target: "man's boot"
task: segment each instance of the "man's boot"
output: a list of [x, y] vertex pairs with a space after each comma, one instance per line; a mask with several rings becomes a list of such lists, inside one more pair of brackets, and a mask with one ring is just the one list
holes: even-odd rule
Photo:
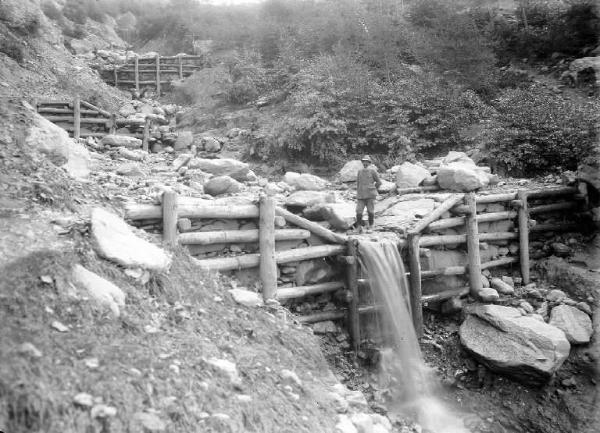
[[367, 232], [370, 233], [371, 233], [374, 225], [374, 213], [368, 213], [368, 221]]
[[362, 234], [363, 232], [363, 225], [362, 214], [356, 214], [356, 224], [355, 222], [356, 229], [359, 234]]

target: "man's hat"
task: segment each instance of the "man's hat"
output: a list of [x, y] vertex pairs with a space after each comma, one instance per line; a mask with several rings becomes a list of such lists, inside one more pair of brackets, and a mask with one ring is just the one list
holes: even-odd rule
[[371, 162], [371, 158], [367, 155], [366, 155], [362, 157], [361, 161], [366, 161]]

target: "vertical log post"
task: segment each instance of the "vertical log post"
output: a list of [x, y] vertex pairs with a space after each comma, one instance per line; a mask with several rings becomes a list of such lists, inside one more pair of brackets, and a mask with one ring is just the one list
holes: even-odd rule
[[139, 92], [140, 88], [139, 83], [139, 60], [137, 56], [134, 59], [134, 71], [135, 79], [134, 77], [135, 83], [135, 88], [136, 92]]
[[358, 279], [357, 240], [355, 239], [350, 239], [348, 243], [348, 254], [352, 259], [347, 265], [346, 271], [347, 285], [350, 295], [350, 300], [349, 304], [348, 317], [350, 328], [352, 341], [352, 345], [355, 355], [357, 355], [360, 348], [361, 337], [360, 332], [360, 326], [358, 306], [359, 302]]
[[182, 57], [180, 56], [178, 56], [178, 65], [179, 79], [183, 79], [183, 68]]
[[178, 215], [177, 196], [176, 192], [171, 189], [167, 189], [163, 192], [162, 201], [163, 223], [163, 242], [173, 248], [177, 243], [177, 225]]
[[155, 61], [156, 67], [156, 86], [157, 96], [160, 96], [161, 92], [160, 73], [160, 55], [157, 54]]
[[520, 265], [523, 284], [529, 284], [530, 280], [529, 249], [529, 224], [527, 196], [527, 190], [519, 190], [517, 194], [518, 204], [519, 205], [518, 212], [519, 247], [520, 255]]
[[79, 140], [80, 136], [81, 114], [80, 107], [81, 109], [80, 102], [80, 97], [76, 96], [73, 101], [74, 121], [74, 138]]
[[275, 256], [275, 204], [273, 198], [265, 194], [261, 194], [259, 201], [259, 247], [260, 253], [259, 272], [262, 285], [263, 297], [265, 301], [276, 298], [277, 284], [277, 266]]
[[113, 73], [114, 86], [117, 87], [118, 85], [118, 67], [116, 66], [114, 66]]
[[117, 123], [116, 120], [116, 114], [114, 113], [112, 113], [110, 117], [110, 119], [108, 123], [109, 125], [109, 134], [114, 135], [112, 134], [116, 134]]
[[468, 261], [469, 280], [470, 286], [470, 293], [476, 297], [483, 288], [481, 273], [481, 261], [479, 247], [479, 238], [476, 208], [476, 198], [474, 193], [469, 193], [465, 198], [465, 203], [468, 207], [469, 211], [466, 217], [466, 233], [467, 239]]
[[409, 260], [410, 276], [411, 298], [411, 310], [413, 323], [417, 337], [421, 337], [423, 334], [423, 322], [421, 300], [422, 295], [421, 282], [421, 269], [419, 253], [419, 245], [420, 235], [417, 233], [410, 233], [408, 236], [408, 246]]
[[150, 129], [152, 122], [152, 120], [147, 117], [146, 117], [143, 131], [142, 144], [142, 150], [148, 152], [149, 148], [149, 139]]

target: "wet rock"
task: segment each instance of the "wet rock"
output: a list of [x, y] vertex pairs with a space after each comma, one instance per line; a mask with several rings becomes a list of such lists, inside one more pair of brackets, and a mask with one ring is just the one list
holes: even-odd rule
[[166, 423], [157, 415], [153, 413], [143, 412], [136, 412], [133, 416], [133, 422], [139, 425], [144, 429], [144, 433], [149, 432], [151, 433], [156, 432], [162, 432], [166, 430]]
[[21, 354], [26, 355], [32, 358], [40, 358], [43, 356], [42, 352], [38, 349], [31, 343], [27, 342], [20, 345], [18, 351]]
[[419, 186], [424, 180], [430, 176], [430, 172], [425, 168], [415, 164], [409, 162], [405, 162], [398, 166], [396, 171], [395, 180], [396, 186], [399, 188], [409, 188]]
[[142, 141], [137, 138], [125, 135], [110, 134], [105, 136], [100, 140], [100, 144], [104, 146], [117, 147], [124, 147], [130, 149], [137, 149], [142, 147]]
[[402, 200], [402, 196], [393, 196], [376, 203], [375, 208], [377, 216], [375, 220], [376, 225], [382, 229], [403, 231], [409, 225], [417, 219], [417, 215], [425, 215], [433, 211], [435, 205], [435, 201], [431, 199], [422, 199], [406, 201]]
[[312, 260], [304, 260], [299, 263], [296, 268], [295, 281], [298, 286], [302, 286], [311, 284], [315, 284], [331, 280], [332, 277], [335, 276], [335, 272], [329, 264], [324, 259], [314, 259]]
[[221, 176], [226, 175], [231, 177], [240, 182], [246, 181], [247, 175], [249, 172], [249, 168], [248, 164], [234, 159], [212, 159], [194, 158], [189, 162], [188, 167], [199, 169], [207, 173]]
[[359, 433], [349, 417], [343, 414], [338, 415], [338, 420], [335, 426], [334, 433]]
[[457, 297], [453, 297], [443, 302], [441, 306], [441, 310], [442, 314], [450, 315], [461, 311], [463, 307], [463, 303], [461, 299]]
[[230, 361], [223, 359], [213, 358], [209, 358], [206, 362], [216, 370], [228, 377], [231, 383], [235, 387], [241, 386], [242, 382], [238, 372], [236, 364]]
[[169, 256], [160, 248], [134, 234], [131, 227], [122, 219], [112, 213], [100, 208], [93, 208], [91, 215], [91, 236], [96, 250], [100, 256], [126, 267], [141, 268], [163, 272], [168, 270], [171, 261]]
[[291, 207], [304, 208], [313, 205], [321, 203], [332, 203], [335, 201], [335, 197], [332, 193], [324, 191], [298, 191], [291, 194], [286, 200], [285, 204], [287, 207]]
[[101, 419], [115, 417], [117, 414], [117, 408], [103, 404], [98, 404], [93, 406], [90, 412], [90, 416], [93, 418], [99, 418]]
[[319, 220], [323, 220], [327, 221], [332, 229], [337, 230], [347, 230], [355, 223], [355, 210], [356, 206], [354, 203], [346, 202], [340, 203], [322, 203], [311, 206], [311, 210], [318, 213], [319, 217]]
[[144, 175], [144, 174], [141, 170], [138, 164], [134, 163], [125, 163], [116, 168], [116, 172], [118, 175], [130, 177], [139, 177]]
[[555, 242], [551, 244], [551, 245], [553, 253], [558, 257], [568, 257], [571, 253], [571, 249], [566, 245], [562, 243], [556, 242]]
[[548, 380], [569, 355], [570, 345], [563, 331], [553, 326], [528, 316], [523, 316], [516, 308], [493, 305], [485, 305], [473, 308], [467, 318], [461, 326], [459, 332], [462, 346], [477, 359], [491, 370], [499, 373], [506, 374], [526, 383], [540, 383]]
[[187, 149], [190, 147], [194, 140], [193, 133], [190, 131], [180, 131], [177, 136], [177, 138], [173, 146], [174, 150], [179, 151]]
[[81, 144], [71, 139], [65, 130], [49, 121], [35, 112], [25, 143], [29, 147], [34, 148], [46, 155], [53, 164], [63, 167], [71, 177], [78, 178], [88, 178], [91, 168], [91, 157], [87, 149]]
[[189, 163], [193, 156], [192, 154], [188, 153], [182, 153], [176, 158], [175, 159], [172, 164], [173, 168], [174, 171], [178, 171], [180, 168], [185, 166]]
[[374, 424], [370, 414], [364, 413], [355, 413], [350, 416], [350, 419], [356, 428], [359, 433], [372, 433]]
[[334, 322], [330, 321], [324, 321], [322, 322], [318, 322], [312, 325], [313, 332], [316, 334], [320, 334], [335, 333], [338, 331], [337, 327]]
[[576, 307], [590, 316], [592, 315], [592, 310], [588, 303], [584, 302], [580, 302], [576, 304]]
[[479, 291], [477, 295], [478, 295], [480, 299], [484, 302], [494, 302], [498, 300], [499, 300], [499, 295], [497, 291], [495, 289], [491, 288], [483, 288], [483, 289]]
[[291, 385], [295, 385], [300, 388], [302, 387], [302, 382], [296, 373], [290, 370], [284, 369], [279, 373], [284, 384], [285, 383]]
[[219, 152], [221, 149], [221, 144], [219, 140], [213, 137], [204, 137], [202, 138], [203, 146], [204, 150], [208, 152], [215, 153]]
[[122, 147], [123, 148], [119, 148], [119, 156], [134, 161], [142, 161], [146, 158], [147, 154], [147, 152], [138, 149], [134, 150], [132, 150]]
[[441, 188], [456, 191], [466, 192], [473, 191], [486, 186], [489, 184], [489, 174], [474, 165], [458, 162], [441, 166], [437, 173], [437, 181]]
[[557, 289], [552, 289], [554, 290], [550, 290], [546, 296], [546, 300], [549, 302], [559, 303], [566, 299], [567, 297], [565, 293], [561, 290]]
[[73, 397], [73, 403], [79, 406], [86, 408], [90, 408], [93, 406], [94, 402], [93, 396], [87, 393], [79, 393]]
[[549, 323], [563, 331], [569, 341], [574, 344], [583, 344], [589, 342], [592, 334], [592, 322], [588, 314], [574, 307], [566, 305], [561, 305], [554, 307], [551, 311]]
[[490, 285], [500, 293], [506, 295], [510, 295], [514, 294], [515, 290], [514, 287], [499, 278], [492, 278], [490, 282]]
[[297, 190], [312, 191], [320, 191], [324, 190], [327, 186], [327, 181], [317, 176], [306, 173], [286, 172], [283, 181], [289, 185], [296, 188]]
[[232, 296], [235, 302], [242, 305], [249, 307], [255, 307], [263, 305], [263, 301], [262, 296], [258, 293], [247, 290], [235, 288], [228, 291]]
[[217, 176], [208, 180], [204, 185], [204, 189], [205, 193], [215, 196], [226, 194], [233, 194], [239, 192], [243, 189], [243, 185], [239, 182], [229, 176]]
[[126, 295], [120, 288], [103, 278], [80, 265], [76, 264], [73, 268], [72, 273], [72, 278], [75, 285], [83, 289], [99, 304], [109, 308], [116, 318], [120, 316], [120, 308], [124, 307]]
[[534, 313], [534, 309], [532, 305], [528, 302], [526, 301], [522, 301], [519, 303], [519, 307], [523, 309], [527, 314], [531, 314]]

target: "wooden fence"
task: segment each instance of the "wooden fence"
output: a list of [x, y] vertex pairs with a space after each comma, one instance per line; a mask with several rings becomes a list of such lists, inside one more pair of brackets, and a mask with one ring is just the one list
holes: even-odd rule
[[[34, 101], [33, 105], [38, 113], [50, 121], [65, 129], [73, 138], [99, 137], [103, 137], [108, 134], [114, 134], [117, 128], [126, 127], [136, 127], [143, 128], [143, 133], [119, 133], [122, 135], [127, 135], [142, 139], [144, 150], [148, 150], [148, 142], [152, 123], [151, 119], [146, 119], [141, 121], [129, 119], [118, 118], [116, 114], [109, 112], [76, 97], [71, 100], [42, 100]], [[139, 122], [134, 125], [133, 122]]]
[[[271, 196], [261, 195], [258, 205], [215, 205], [206, 200], [178, 198], [174, 191], [165, 191], [160, 205], [129, 203], [126, 207], [126, 219], [135, 220], [163, 219], [163, 241], [169, 245], [204, 245], [232, 242], [259, 242], [259, 253], [195, 260], [199, 267], [213, 271], [227, 271], [258, 267], [265, 300], [271, 299], [286, 300], [345, 290], [348, 307], [341, 310], [321, 312], [298, 317], [301, 322], [308, 323], [347, 318], [354, 350], [358, 350], [361, 340], [360, 316], [378, 311], [377, 305], [359, 305], [359, 288], [369, 288], [368, 278], [359, 278], [359, 263], [357, 255], [358, 238], [335, 233], [314, 222], [305, 219], [275, 205]], [[481, 271], [485, 269], [519, 263], [524, 285], [530, 281], [529, 238], [530, 232], [577, 230], [576, 225], [569, 223], [534, 225], [528, 216], [550, 212], [571, 211], [579, 206], [582, 198], [576, 188], [565, 187], [540, 190], [523, 190], [493, 195], [453, 194], [412, 228], [397, 246], [407, 249], [409, 265], [407, 275], [410, 282], [414, 326], [419, 336], [423, 332], [422, 304], [441, 301], [470, 293], [475, 297], [482, 289]], [[346, 267], [345, 281], [286, 288], [277, 288], [277, 265], [311, 259], [336, 256]], [[177, 218], [238, 219], [259, 219], [259, 230], [215, 231], [177, 234]], [[438, 269], [422, 270], [420, 257], [428, 255], [428, 247], [467, 243], [468, 262], [463, 266], [454, 266]], [[479, 250], [479, 242], [519, 239], [520, 257], [506, 257], [482, 263]], [[421, 286], [423, 279], [464, 274], [469, 276], [469, 287], [448, 290], [423, 296]], [[313, 233], [331, 244], [300, 248], [284, 251], [276, 251], [275, 240], [307, 239]], [[478, 224], [517, 218], [518, 230], [510, 232], [479, 233]], [[500, 212], [478, 213], [478, 206], [491, 203], [509, 203], [514, 210]], [[299, 227], [291, 229], [275, 229], [275, 216], [283, 217], [287, 223]], [[462, 226], [466, 229], [466, 234], [441, 235], [434, 232]], [[531, 200], [560, 198], [567, 199], [560, 202], [530, 206]], [[440, 218], [448, 212], [457, 216], [447, 218]]]
[[178, 79], [182, 79], [203, 68], [203, 56], [191, 56], [186, 55], [172, 56], [157, 56], [153, 58], [135, 58], [122, 65], [115, 65], [109, 71], [110, 77], [104, 77], [116, 87], [121, 86], [125, 86], [129, 88], [134, 87], [136, 91], [140, 91], [140, 87], [150, 85], [155, 87], [158, 95], [160, 95], [162, 86], [168, 84], [172, 81]]

